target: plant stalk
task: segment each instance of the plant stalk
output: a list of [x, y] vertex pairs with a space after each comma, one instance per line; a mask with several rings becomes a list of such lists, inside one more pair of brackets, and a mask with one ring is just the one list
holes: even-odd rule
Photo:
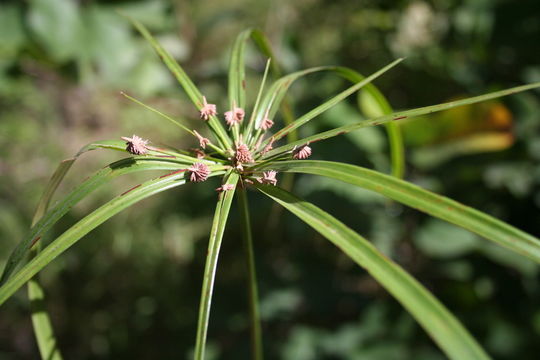
[[241, 228], [244, 242], [245, 263], [247, 272], [248, 282], [248, 289], [249, 311], [251, 327], [250, 331], [251, 339], [251, 343], [252, 359], [259, 360], [263, 360], [263, 349], [261, 323], [258, 302], [258, 291], [256, 275], [256, 270], [253, 246], [253, 242], [248, 204], [246, 190], [243, 188], [238, 188], [238, 198], [237, 196], [240, 213]]

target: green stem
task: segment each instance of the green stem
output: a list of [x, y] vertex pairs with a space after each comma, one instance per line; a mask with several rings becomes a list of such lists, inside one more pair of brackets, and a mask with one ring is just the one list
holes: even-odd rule
[[41, 357], [41, 359], [54, 360], [62, 360], [62, 356], [58, 347], [52, 324], [46, 308], [45, 299], [45, 294], [38, 280], [38, 276], [37, 275], [28, 282], [27, 290], [30, 303], [32, 322], [34, 331]]
[[[204, 360], [205, 354], [206, 341], [208, 329], [211, 302], [219, 253], [226, 223], [234, 194], [235, 190], [228, 190], [220, 193], [215, 212], [209, 242], [202, 287], [197, 330], [194, 360]], [[231, 173], [226, 183], [236, 185], [238, 181], [239, 177], [237, 173]]]
[[251, 341], [252, 359], [259, 360], [263, 360], [263, 350], [262, 335], [260, 315], [258, 304], [258, 293], [253, 245], [252, 233], [250, 223], [250, 218], [246, 190], [241, 187], [238, 191], [238, 203], [240, 211], [240, 215], [241, 227], [243, 236], [246, 265], [248, 280], [248, 287], [249, 309], [251, 325]]

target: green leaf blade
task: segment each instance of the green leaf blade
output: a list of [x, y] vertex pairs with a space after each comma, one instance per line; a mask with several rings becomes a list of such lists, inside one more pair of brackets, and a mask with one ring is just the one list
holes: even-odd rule
[[[359, 95], [359, 106], [365, 116], [369, 118], [373, 118], [382, 116], [392, 114], [393, 110], [385, 96], [382, 93], [373, 83], [368, 83], [361, 91]], [[386, 123], [385, 126], [389, 142], [392, 175], [399, 178], [403, 178], [405, 171], [405, 153], [403, 140], [399, 124], [395, 122]], [[352, 82], [360, 82], [366, 77], [354, 70], [340, 66], [336, 71], [342, 76]]]
[[280, 171], [311, 174], [328, 177], [370, 190], [423, 212], [473, 232], [506, 248], [540, 263], [540, 240], [514, 227], [484, 213], [443, 196], [431, 192], [413, 184], [372, 170], [352, 165], [326, 161], [302, 160], [293, 161], [273, 162], [265, 167]]
[[270, 186], [256, 185], [259, 190], [283, 206], [309, 225], [339, 248], [359, 265], [364, 268], [401, 303], [415, 318], [423, 327], [449, 358], [457, 360], [468, 359], [489, 359], [488, 356], [475, 340], [452, 314], [430, 293], [417, 281], [398, 265], [377, 251], [373, 245], [335, 218], [313, 205], [279, 188]]
[[[124, 209], [146, 198], [174, 187], [185, 184], [184, 176], [184, 172], [180, 173], [175, 173], [165, 177], [160, 177], [146, 182], [125, 192], [98, 208], [68, 229], [64, 233], [54, 240], [30, 261], [8, 279], [0, 288], [0, 306], [23, 285], [52, 261], [82, 238], [82, 237], [101, 224]], [[216, 171], [210, 175], [212, 176], [220, 175], [224, 172]]]
[[276, 148], [268, 152], [263, 158], [269, 158], [278, 154], [290, 151], [296, 146], [302, 145], [308, 142], [312, 143], [340, 135], [366, 127], [371, 126], [376, 126], [428, 114], [450, 109], [461, 106], [468, 105], [510, 95], [540, 87], [540, 82], [537, 82], [486, 94], [469, 98], [440, 104], [413, 109], [394, 113], [390, 115], [386, 115], [372, 119], [343, 126], [298, 140]]
[[[194, 105], [200, 110], [203, 106], [203, 97], [201, 93], [182, 68], [174, 59], [157, 41], [143, 24], [134, 19], [127, 17], [133, 25], [150, 44], [161, 59], [180, 84]], [[211, 116], [207, 122], [208, 125], [220, 143], [226, 148], [231, 148], [231, 142], [222, 124], [215, 116]]]
[[253, 30], [251, 28], [243, 31], [239, 34], [234, 42], [230, 60], [228, 78], [228, 92], [231, 110], [235, 103], [237, 107], [245, 108], [246, 104], [245, 73], [245, 61], [244, 57], [246, 42], [250, 37]]
[[371, 75], [361, 80], [344, 91], [323, 103], [299, 118], [292, 123], [282, 129], [272, 136], [272, 139], [276, 141], [284, 137], [289, 133], [293, 131], [332, 107], [357, 91], [401, 62], [404, 59], [398, 59]]
[[[4, 283], [21, 262], [35, 242], [38, 242], [40, 237], [47, 231], [76, 204], [98, 188], [109, 182], [116, 177], [134, 172], [154, 170], [175, 170], [185, 168], [186, 164], [176, 162], [172, 159], [145, 157], [123, 159], [113, 163], [99, 171], [78, 186], [50, 210], [43, 215], [44, 204], [49, 202], [52, 191], [46, 191], [46, 201], [41, 201], [36, 214], [43, 214], [35, 219], [39, 219], [24, 238], [17, 246], [10, 256], [5, 267], [0, 281], [0, 285]], [[63, 176], [72, 162], [71, 159], [66, 163], [62, 163], [58, 171], [54, 174], [50, 184], [55, 187], [61, 179], [58, 179], [59, 171], [61, 171]]]

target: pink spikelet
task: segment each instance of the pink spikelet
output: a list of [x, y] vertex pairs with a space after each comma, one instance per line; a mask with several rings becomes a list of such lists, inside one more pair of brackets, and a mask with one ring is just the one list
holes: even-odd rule
[[268, 152], [273, 149], [273, 144], [275, 140], [276, 139], [272, 138], [269, 143], [265, 146], [263, 150], [260, 152], [262, 156]]
[[190, 181], [195, 182], [201, 182], [207, 180], [207, 179], [211, 172], [209, 168], [206, 164], [198, 162], [199, 163], [194, 163], [190, 168], [186, 169], [191, 172], [190, 179]]
[[224, 114], [226, 122], [229, 127], [232, 127], [233, 125], [241, 123], [243, 120], [245, 115], [245, 111], [241, 108], [237, 107], [235, 103], [232, 110], [228, 111]]
[[251, 153], [247, 145], [242, 142], [238, 142], [236, 145], [236, 149], [235, 158], [236, 162], [240, 164], [245, 163], [251, 163], [254, 161]]
[[293, 159], [299, 160], [302, 159], [307, 159], [310, 155], [311, 157], [312, 152], [311, 148], [307, 145], [309, 144], [305, 144], [293, 150]]
[[120, 138], [126, 141], [126, 151], [127, 151], [132, 154], [137, 155], [143, 155], [148, 153], [148, 149], [147, 145], [149, 140], [145, 140], [133, 134], [132, 138], [126, 137], [122, 137]]
[[217, 112], [216, 105], [207, 103], [206, 97], [203, 96], [203, 106], [200, 110], [200, 118], [204, 120], [208, 120], [211, 116], [213, 116], [217, 115]]
[[200, 147], [204, 149], [206, 148], [206, 145], [210, 144], [210, 140], [209, 139], [204, 137], [200, 135], [197, 131], [193, 130], [194, 135], [198, 138]]
[[276, 176], [277, 172], [273, 170], [268, 171], [264, 172], [263, 173], [263, 177], [261, 178], [257, 178], [257, 181], [263, 184], [270, 184], [275, 186], [277, 183], [277, 181]]
[[216, 191], [221, 192], [232, 190], [236, 187], [232, 184], [224, 184], [217, 188], [216, 187]]
[[260, 128], [266, 131], [267, 130], [269, 130], [274, 124], [273, 120], [272, 120], [265, 116], [265, 117], [262, 122]]

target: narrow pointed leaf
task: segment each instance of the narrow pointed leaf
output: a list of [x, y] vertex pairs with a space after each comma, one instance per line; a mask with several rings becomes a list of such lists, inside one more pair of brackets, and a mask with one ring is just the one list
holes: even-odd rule
[[268, 158], [278, 154], [290, 151], [296, 146], [302, 145], [308, 142], [312, 143], [350, 132], [365, 127], [379, 125], [433, 113], [461, 106], [485, 101], [521, 92], [540, 87], [540, 82], [529, 84], [507, 89], [469, 98], [440, 104], [399, 112], [352, 124], [343, 126], [311, 136], [299, 140], [274, 149], [265, 154], [264, 158]]
[[352, 165], [326, 161], [292, 161], [276, 162], [271, 165], [272, 170], [313, 174], [332, 178], [374, 191], [382, 195], [463, 228], [471, 231], [506, 248], [540, 263], [540, 240], [512, 226], [484, 213], [445, 197], [431, 192], [413, 184], [372, 170]]
[[334, 67], [328, 66], [323, 66], [319, 67], [315, 67], [292, 73], [280, 78], [273, 83], [261, 101], [261, 105], [256, 115], [254, 124], [256, 129], [259, 129], [267, 111], [269, 117], [273, 118], [279, 109], [282, 101], [291, 85], [297, 80], [309, 74], [321, 71], [330, 70]]
[[[57, 238], [55, 239], [34, 258], [11, 276], [0, 288], [0, 305], [4, 303], [7, 299], [36, 274], [57, 257], [78, 241], [85, 235], [98, 226], [121, 211], [139, 201], [163, 191], [184, 184], [184, 172], [173, 173], [169, 176], [164, 176], [151, 180], [131, 189], [115, 198], [98, 208], [75, 224]], [[216, 171], [209, 176], [223, 175], [223, 171]]]
[[[37, 275], [28, 282], [27, 292], [30, 303], [31, 315], [33, 328], [41, 358], [51, 360], [62, 360], [63, 358], [60, 352], [50, 317], [45, 304], [45, 293]], [[32, 227], [45, 214], [48, 209], [51, 200], [57, 188], [75, 160], [70, 159], [60, 163], [60, 164], [48, 183], [36, 209], [32, 222]], [[41, 250], [41, 242], [38, 242], [31, 253], [31, 259]]]
[[[153, 170], [173, 170], [184, 169], [189, 164], [173, 159], [156, 158], [146, 157], [137, 157], [119, 160], [105, 167], [79, 185], [43, 216], [37, 222], [25, 236], [13, 251], [8, 260], [4, 269], [0, 283], [3, 284], [25, 257], [29, 250], [39, 239], [46, 232], [76, 204], [95, 190], [101, 186], [109, 182], [116, 177], [134, 172]], [[57, 177], [53, 175], [53, 180]]]
[[282, 129], [272, 136], [272, 140], [278, 141], [289, 133], [326, 111], [357, 91], [401, 62], [404, 59], [398, 59], [375, 73], [363, 79], [351, 87], [323, 103], [299, 118], [292, 123]]
[[[371, 118], [392, 114], [393, 111], [387, 99], [379, 90], [376, 86], [371, 83], [365, 86], [359, 94], [359, 106], [361, 110], [366, 117]], [[388, 122], [385, 126], [389, 142], [389, 146], [390, 152], [392, 175], [402, 179], [405, 172], [405, 159], [403, 138], [398, 123], [394, 122]], [[356, 71], [345, 67], [339, 67], [336, 71], [342, 76], [352, 82], [361, 82], [365, 77]]]
[[[174, 59], [157, 41], [146, 28], [143, 24], [138, 21], [128, 17], [133, 25], [151, 45], [168, 68], [178, 81], [186, 93], [198, 110], [200, 110], [203, 106], [203, 98], [201, 93], [182, 68]], [[215, 116], [211, 116], [207, 123], [219, 142], [226, 148], [230, 148], [231, 142], [222, 124]]]
[[459, 360], [468, 359], [472, 360], [489, 358], [475, 340], [454, 316], [428, 291], [424, 287], [397, 264], [382, 254], [369, 242], [332, 216], [315, 206], [277, 187], [257, 185], [258, 189], [297, 216], [339, 248], [359, 265], [365, 269], [403, 305], [420, 324], [450, 359]]
[[[195, 351], [195, 360], [202, 360], [205, 358], [206, 342], [210, 312], [213, 289], [219, 253], [224, 232], [230, 209], [235, 190], [234, 189], [221, 192], [217, 203], [209, 241], [207, 256], [204, 273], [199, 312]], [[226, 184], [236, 185], [240, 176], [236, 173], [230, 173], [227, 179]]]
[[232, 48], [229, 67], [228, 82], [228, 92], [230, 104], [229, 105], [231, 109], [235, 103], [237, 106], [245, 109], [246, 106], [245, 59], [244, 55], [246, 42], [250, 37], [253, 29], [247, 29], [240, 33], [237, 37], [233, 45], [233, 50]]

